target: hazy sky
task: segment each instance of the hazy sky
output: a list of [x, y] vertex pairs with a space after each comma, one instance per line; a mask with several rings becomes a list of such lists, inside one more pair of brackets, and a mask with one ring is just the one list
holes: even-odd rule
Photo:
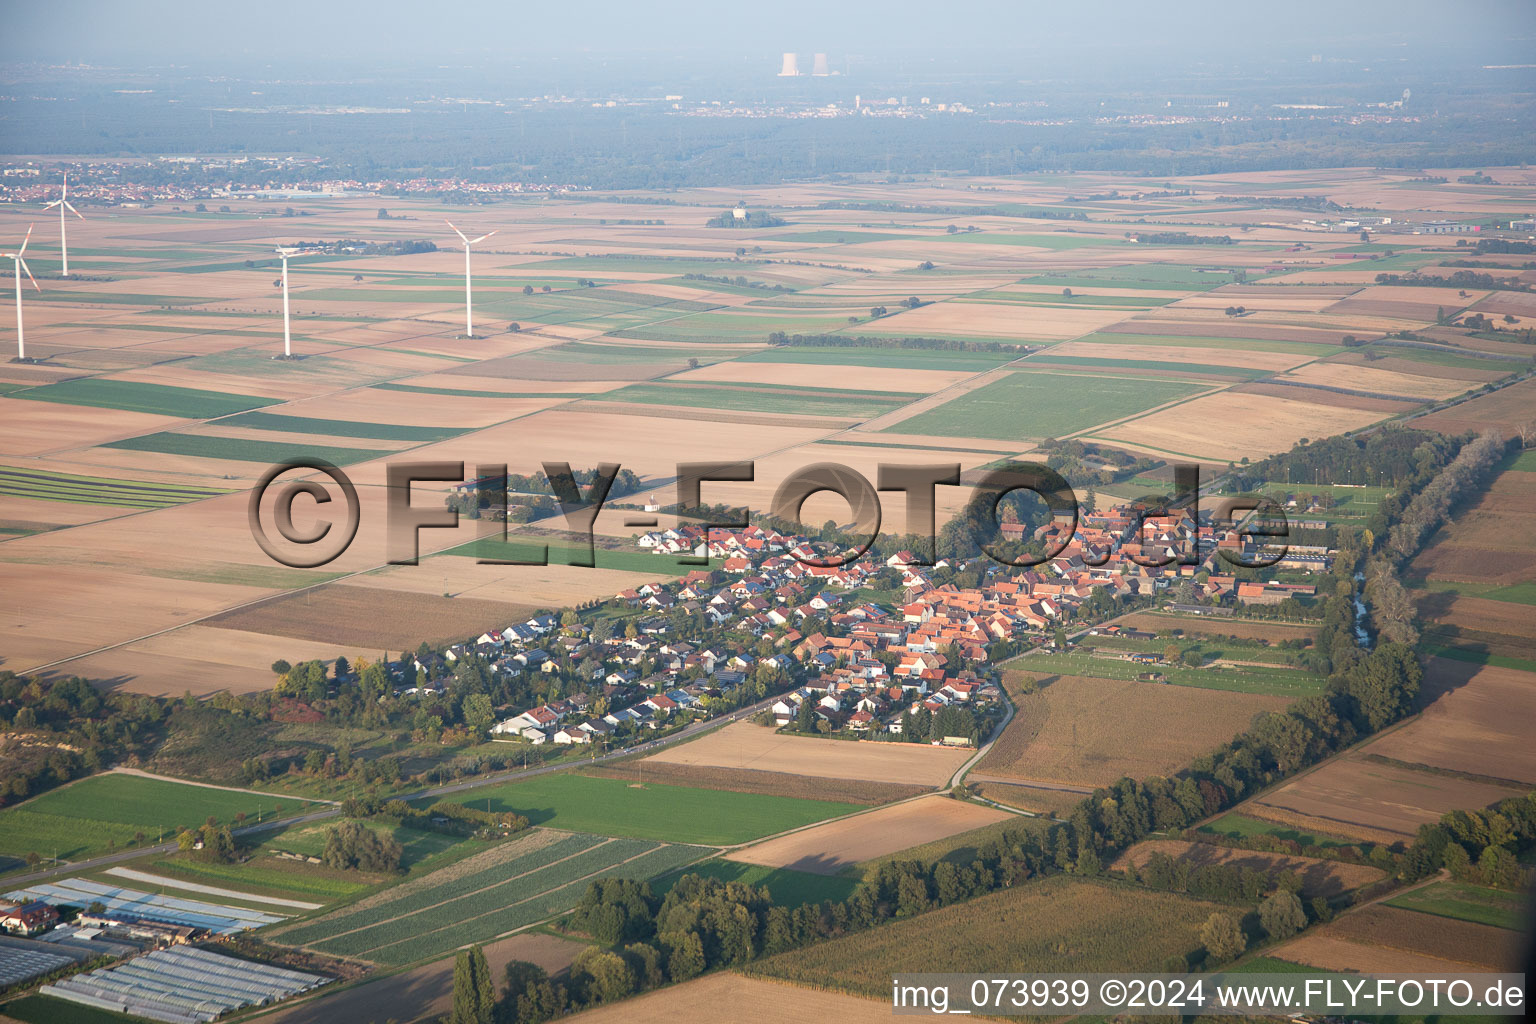
[[1520, 39], [1536, 45], [1536, 3], [1531, 0], [1287, 0], [1277, 3], [1032, 0], [755, 0], [749, 4], [720, 0], [581, 0], [577, 2], [370, 0], [265, 0], [239, 4], [186, 0], [53, 0], [40, 3], [5, 0], [6, 30], [0, 37], [0, 61], [80, 61], [111, 64], [312, 61], [333, 59], [423, 62], [501, 58], [518, 62], [573, 53], [649, 57], [677, 54], [752, 61], [785, 50], [867, 55], [924, 53], [952, 61], [968, 53], [1092, 51], [1116, 47], [1162, 52], [1171, 60], [1214, 52], [1231, 58], [1263, 52], [1324, 51], [1345, 43], [1384, 47], [1405, 41], [1496, 54]]

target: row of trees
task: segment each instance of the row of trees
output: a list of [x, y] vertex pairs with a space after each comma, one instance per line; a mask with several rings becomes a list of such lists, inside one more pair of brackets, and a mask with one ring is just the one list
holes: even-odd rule
[[1024, 354], [1034, 350], [1031, 346], [1018, 344], [997, 344], [949, 339], [918, 337], [899, 338], [835, 334], [790, 334], [776, 330], [768, 335], [769, 343], [776, 346], [807, 347], [878, 348], [951, 351], [969, 351], [1012, 354]]
[[1443, 868], [1459, 881], [1512, 890], [1522, 889], [1531, 883], [1533, 871], [1522, 863], [1520, 855], [1536, 844], [1536, 791], [1520, 797], [1508, 798], [1486, 809], [1448, 812], [1439, 823], [1421, 826], [1414, 842], [1404, 856], [1401, 874], [1409, 880], [1426, 877]]
[[1405, 560], [1416, 554], [1422, 545], [1444, 521], [1453, 506], [1481, 488], [1490, 472], [1507, 451], [1508, 443], [1496, 434], [1488, 433], [1465, 445], [1453, 461], [1414, 496], [1389, 534], [1389, 546], [1394, 556]]

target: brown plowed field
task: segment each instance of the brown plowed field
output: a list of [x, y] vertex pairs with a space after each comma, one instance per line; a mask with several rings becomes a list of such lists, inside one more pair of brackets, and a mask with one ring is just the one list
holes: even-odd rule
[[937, 747], [925, 744], [862, 741], [850, 742], [777, 733], [774, 729], [749, 722], [736, 722], [687, 743], [674, 745], [648, 758], [648, 762], [715, 768], [752, 769], [834, 779], [844, 779], [934, 787], [943, 785], [974, 752], [964, 749]]
[[729, 852], [725, 858], [739, 862], [834, 875], [858, 863], [964, 832], [1013, 817], [1009, 813], [935, 794], [840, 820], [831, 821]]
[[453, 598], [340, 584], [323, 587], [313, 592], [282, 597], [211, 619], [206, 625], [228, 629], [278, 635], [332, 644], [355, 645], [377, 650], [413, 648], [422, 641], [438, 643], [469, 639], [490, 628], [500, 629], [526, 619], [533, 611], [532, 607], [468, 598]]
[[767, 1020], [787, 1024], [823, 1024], [832, 1020], [844, 1024], [886, 1024], [893, 1014], [888, 1002], [728, 973], [717, 973], [563, 1019], [588, 1024], [762, 1024]]
[[[1043, 683], [1032, 695], [1015, 694], [1016, 714], [1002, 735], [976, 768], [982, 773], [1079, 786], [1107, 785], [1124, 776], [1168, 775], [1241, 732], [1257, 712], [1279, 710], [1289, 703], [1283, 698], [1146, 682], [1069, 676], [1037, 676]], [[1020, 676], [1009, 672], [1010, 681]]]

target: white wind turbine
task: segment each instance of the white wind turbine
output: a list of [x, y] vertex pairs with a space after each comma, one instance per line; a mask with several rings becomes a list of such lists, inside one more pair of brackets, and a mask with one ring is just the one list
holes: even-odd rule
[[449, 221], [444, 222], [463, 240], [465, 256], [465, 272], [466, 338], [473, 338], [472, 319], [471, 274], [470, 247], [494, 235], [496, 231], [492, 231], [473, 239], [469, 238]]
[[284, 359], [292, 359], [290, 324], [288, 279], [288, 260], [290, 256], [302, 255], [315, 251], [310, 249], [277, 247], [276, 251], [282, 262], [281, 279], [284, 333]]
[[16, 323], [18, 350], [18, 362], [26, 359], [24, 339], [24, 328], [23, 321], [21, 275], [24, 270], [36, 290], [41, 291], [24, 258], [24, 253], [32, 232], [30, 224], [27, 234], [18, 250], [13, 253], [0, 254], [13, 260], [15, 283]]
[[60, 198], [46, 205], [44, 211], [58, 207], [60, 214], [60, 223], [61, 233], [60, 237], [62, 264], [61, 276], [68, 277], [69, 273], [67, 249], [66, 228], [66, 211], [72, 213], [82, 220], [86, 219], [67, 200], [67, 173], [64, 178]]

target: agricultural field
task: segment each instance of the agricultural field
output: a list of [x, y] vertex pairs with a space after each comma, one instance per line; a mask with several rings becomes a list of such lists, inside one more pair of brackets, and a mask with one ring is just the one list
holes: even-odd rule
[[93, 775], [0, 811], [0, 855], [20, 859], [34, 852], [46, 858], [80, 859], [115, 848], [125, 849], [174, 835], [179, 827], [198, 827], [211, 817], [221, 824], [234, 824], [238, 815], [253, 821], [293, 813], [311, 805], [309, 801], [288, 796], [258, 794], [118, 773]]
[[1161, 854], [1197, 867], [1223, 865], [1259, 871], [1273, 877], [1285, 871], [1294, 872], [1302, 882], [1301, 894], [1308, 897], [1321, 896], [1332, 899], [1383, 879], [1387, 874], [1378, 868], [1336, 861], [1223, 847], [1210, 843], [1175, 840], [1149, 840], [1138, 844], [1121, 855], [1111, 866], [1122, 870], [1129, 866], [1141, 869], [1154, 854]]
[[1524, 931], [1530, 924], [1529, 894], [1505, 891], [1452, 881], [1439, 881], [1426, 886], [1415, 888], [1386, 901], [1386, 905], [1434, 916], [1492, 926], [1518, 932]]
[[936, 407], [883, 429], [908, 434], [993, 438], [1012, 441], [1066, 436], [1196, 395], [1203, 389], [1198, 385], [1169, 380], [1151, 380], [1079, 375], [1050, 372], [1016, 372]]
[[[282, 600], [318, 574], [281, 571], [247, 538], [245, 491], [268, 463], [296, 455], [321, 456], [355, 474], [366, 498], [382, 483], [382, 462], [405, 450], [465, 462], [565, 460], [578, 467], [614, 460], [663, 487], [680, 461], [778, 458], [753, 485], [720, 485], [716, 500], [763, 507], [785, 460], [959, 460], [968, 468], [1023, 450], [1026, 439], [1077, 434], [1155, 457], [1184, 456], [1225, 464], [1421, 407], [1425, 397], [1518, 367], [1519, 345], [1455, 332], [1443, 351], [1379, 345], [1381, 360], [1341, 346], [1345, 334], [1370, 341], [1417, 321], [1393, 319], [1426, 301], [1416, 290], [1373, 287], [1374, 273], [1444, 261], [1411, 240], [1393, 242], [1394, 258], [1337, 266], [1313, 249], [1286, 256], [1286, 274], [1264, 269], [1285, 245], [1318, 241], [1287, 215], [1230, 247], [1130, 244], [1145, 217], [1191, 219], [1201, 233], [1232, 234], [1223, 218], [1275, 213], [1209, 197], [1269, 189], [1330, 188], [1370, 204], [1435, 204], [1434, 194], [1397, 186], [1358, 192], [1349, 176], [1274, 182], [1251, 175], [1170, 180], [1188, 199], [1073, 203], [1093, 224], [1030, 217], [1062, 208], [1069, 191], [1061, 181], [1023, 177], [998, 182], [1009, 216], [976, 216], [977, 231], [945, 232], [950, 216], [860, 226], [869, 209], [810, 208], [864, 186], [785, 186], [753, 190], [752, 203], [801, 210], [785, 228], [753, 235], [770, 253], [737, 256], [741, 236], [701, 228], [720, 196], [692, 191], [654, 207], [659, 224], [622, 226], [620, 207], [493, 203], [476, 212], [495, 242], [475, 255], [478, 339], [459, 339], [463, 296], [459, 249], [391, 256], [321, 254], [292, 261], [295, 360], [276, 360], [283, 328], [270, 247], [293, 239], [295, 226], [250, 203], [216, 216], [158, 207], [80, 224], [71, 232], [82, 270], [120, 280], [49, 279], [31, 313], [27, 342], [43, 362], [0, 369], [0, 554], [38, 607], [0, 625], [10, 670], [55, 664], [146, 693], [262, 689], [269, 662], [327, 643], [326, 657], [459, 639], [537, 608], [562, 608], [672, 574], [670, 566], [607, 551], [597, 569], [474, 566], [470, 535], [424, 534], [425, 568], [383, 566], [382, 526], [366, 518], [358, 543], [329, 570], [358, 573], [317, 613], [311, 596]], [[442, 243], [441, 206], [401, 197], [402, 225], [379, 223], [367, 200], [332, 199], [306, 204], [306, 235], [371, 239], [408, 229]], [[1457, 594], [1457, 606], [1429, 614], [1439, 639], [1469, 657], [1536, 659], [1461, 622], [1529, 595], [1515, 589]], [[1512, 426], [1528, 406], [1525, 381], [1437, 413], [1451, 430], [1480, 422]], [[1357, 371], [1441, 381], [1407, 389], [1407, 403], [1320, 390]], [[950, 202], [926, 181], [882, 186], [881, 203]], [[773, 333], [846, 337], [848, 344], [772, 345]], [[1525, 308], [1482, 288], [1465, 300], [1489, 311]], [[208, 618], [239, 642], [221, 657], [207, 647]], [[115, 617], [101, 612], [127, 589], [144, 596]], [[41, 267], [58, 255], [39, 235]], [[1306, 388], [1265, 382], [1287, 372]], [[993, 346], [1029, 344], [1034, 356]]]
[[1425, 960], [1440, 964], [1439, 970], [1515, 971], [1524, 951], [1524, 937], [1517, 932], [1484, 924], [1429, 915], [1380, 903], [1341, 915], [1337, 920], [1276, 950], [1273, 955], [1291, 961], [1335, 969], [1391, 973], [1420, 971]]
[[794, 950], [753, 964], [750, 973], [806, 985], [869, 996], [888, 995], [892, 976], [905, 972], [974, 972], [979, 964], [1002, 964], [1016, 972], [1156, 971], [1172, 956], [1188, 956], [1200, 948], [1199, 927], [1220, 906], [1174, 894], [1054, 876], [821, 944], [813, 957]]
[[[750, 722], [736, 722], [686, 743], [673, 745], [645, 759], [647, 763], [687, 765], [699, 767], [743, 769], [817, 777], [826, 780], [845, 780], [942, 786], [971, 755], [971, 751], [905, 743], [843, 742], [787, 734]], [[837, 795], [838, 785], [836, 781], [821, 783], [829, 798]]]
[[[1376, 842], [1411, 842], [1420, 825], [1437, 821], [1448, 811], [1484, 807], [1505, 798], [1523, 794], [1529, 787], [1495, 780], [1464, 776], [1371, 756], [1372, 743], [1340, 756], [1238, 807], [1242, 814], [1303, 831], [1316, 831]], [[1381, 739], [1391, 739], [1395, 734], [1389, 733]]]
[[97, 478], [16, 467], [0, 467], [0, 495], [40, 501], [87, 504], [129, 509], [150, 509], [163, 508], [224, 493], [222, 490], [193, 486], [160, 484], [130, 480]]
[[475, 807], [485, 806], [494, 812], [512, 811], [525, 816], [535, 825], [666, 842], [714, 845], [732, 845], [860, 810], [860, 805], [757, 794], [745, 794], [562, 773], [475, 790]]
[[660, 761], [653, 757], [620, 761], [584, 770], [587, 774], [641, 783], [654, 782], [693, 788], [818, 800], [833, 798], [846, 804], [877, 805], [909, 798], [931, 790], [932, 786], [903, 782], [868, 781], [846, 778], [831, 780], [821, 776], [749, 768], [711, 767]]
[[702, 848], [539, 829], [453, 865], [373, 895], [333, 913], [272, 932], [273, 941], [386, 964], [401, 965], [432, 958], [471, 942], [485, 942], [573, 907], [592, 877], [621, 877], [646, 879], [678, 868], [708, 852]]
[[663, 877], [652, 883], [653, 894], [662, 895], [684, 874], [695, 874], [710, 878], [768, 888], [776, 905], [792, 908], [808, 903], [845, 900], [857, 886], [857, 879], [847, 876], [837, 876], [723, 859], [711, 859], [687, 866], [675, 875]]
[[1003, 734], [974, 770], [978, 777], [1061, 784], [1072, 787], [1107, 786], [1123, 776], [1169, 775], [1245, 730], [1256, 713], [1282, 710], [1290, 701], [1280, 697], [1076, 675], [1047, 675], [1033, 670], [1035, 657], [1025, 659], [1032, 671], [1011, 671], [1006, 678], [1017, 711]]
[[952, 799], [946, 796], [930, 795], [769, 839], [725, 854], [732, 861], [823, 875], [841, 874], [858, 863], [1008, 819], [1013, 815], [977, 804]]
[[725, 971], [714, 973], [619, 1003], [588, 1010], [570, 1019], [586, 1024], [705, 1024], [722, 1020], [723, 1008], [771, 1008], [773, 1019], [788, 1024], [821, 1024], [827, 1020], [852, 1024], [883, 1024], [892, 1016], [888, 998], [865, 998]]

